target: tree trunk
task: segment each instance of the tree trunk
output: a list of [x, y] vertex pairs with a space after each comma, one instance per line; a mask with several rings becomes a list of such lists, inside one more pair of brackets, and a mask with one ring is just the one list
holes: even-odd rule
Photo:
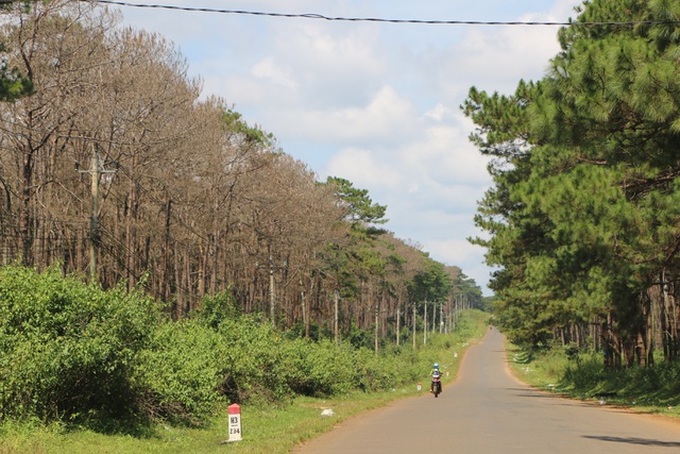
[[334, 290], [334, 339], [336, 344], [340, 343], [339, 342], [339, 292], [338, 289]]
[[399, 346], [400, 344], [400, 309], [399, 305], [397, 305], [396, 314], [396, 345]]
[[423, 322], [424, 320], [423, 326], [424, 330], [423, 337], [423, 344], [425, 345], [427, 342], [427, 327], [428, 323], [427, 312], [427, 301], [425, 301], [424, 305], [424, 309]]
[[34, 163], [34, 152], [28, 149], [24, 154], [22, 170], [21, 191], [20, 220], [19, 228], [22, 245], [22, 255], [21, 259], [23, 264], [29, 267], [33, 265], [33, 256], [32, 252], [33, 244], [33, 235], [31, 209]]

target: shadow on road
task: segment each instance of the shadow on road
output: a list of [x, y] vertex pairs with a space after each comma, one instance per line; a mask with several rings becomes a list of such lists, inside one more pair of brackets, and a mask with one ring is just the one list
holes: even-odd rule
[[524, 389], [518, 388], [504, 388], [513, 393], [513, 395], [520, 397], [544, 398], [550, 399], [554, 399], [559, 397], [548, 393], [547, 392], [543, 393], [531, 390]]
[[680, 442], [672, 442], [649, 439], [637, 438], [616, 437], [610, 436], [584, 436], [583, 438], [591, 439], [610, 442], [632, 444], [636, 445], [665, 447], [672, 448], [676, 448], [680, 447]]
[[[530, 388], [519, 388], [509, 387], [511, 388], [504, 388], [512, 392], [514, 396], [523, 397], [537, 398], [548, 399], [552, 399], [559, 400], [565, 398], [559, 394], [552, 393], [548, 391], [535, 390]], [[575, 405], [589, 406], [587, 403], [576, 400], [567, 400], [565, 399], [564, 404]]]

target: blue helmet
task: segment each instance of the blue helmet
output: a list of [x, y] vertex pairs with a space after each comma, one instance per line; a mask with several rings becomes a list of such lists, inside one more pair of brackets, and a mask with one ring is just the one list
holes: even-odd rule
[[434, 363], [434, 368], [437, 369], [439, 368], [439, 364], [438, 363]]

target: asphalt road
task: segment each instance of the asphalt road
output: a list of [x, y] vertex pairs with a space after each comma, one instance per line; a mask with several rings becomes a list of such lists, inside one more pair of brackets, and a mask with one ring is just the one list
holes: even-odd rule
[[425, 391], [422, 396], [396, 402], [385, 408], [354, 418], [339, 425], [332, 431], [293, 450], [295, 454], [422, 453], [493, 454], [499, 453], [558, 454], [614, 453], [618, 454], [671, 453], [680, 452], [680, 425], [654, 416], [638, 415], [614, 408], [564, 399], [530, 388], [513, 378], [507, 370], [503, 336], [492, 328], [481, 342], [470, 347], [462, 361], [457, 382], [445, 387], [443, 393], [436, 399]]

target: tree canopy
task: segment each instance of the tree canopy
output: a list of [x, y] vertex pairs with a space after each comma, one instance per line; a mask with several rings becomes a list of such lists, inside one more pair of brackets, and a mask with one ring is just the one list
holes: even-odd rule
[[[488, 94], [473, 87], [462, 109], [478, 126], [471, 139], [483, 153], [494, 157], [490, 170], [495, 183], [480, 203], [476, 223], [490, 234], [490, 240], [474, 240], [487, 247], [487, 263], [499, 267], [490, 286], [496, 291], [499, 318], [516, 340], [536, 344], [557, 337], [565, 341], [590, 339], [605, 351], [607, 364], [651, 363], [654, 344], [662, 344], [668, 358], [678, 352], [678, 332], [668, 328], [676, 325], [679, 315], [675, 303], [680, 231], [678, 204], [680, 176], [680, 70], [677, 63], [680, 45], [677, 22], [680, 18], [680, 1], [596, 0], [583, 3], [572, 25], [559, 30], [561, 52], [552, 59], [545, 77], [537, 82], [520, 81], [513, 95]], [[595, 22], [622, 22], [639, 21], [638, 25], [591, 25]]]

